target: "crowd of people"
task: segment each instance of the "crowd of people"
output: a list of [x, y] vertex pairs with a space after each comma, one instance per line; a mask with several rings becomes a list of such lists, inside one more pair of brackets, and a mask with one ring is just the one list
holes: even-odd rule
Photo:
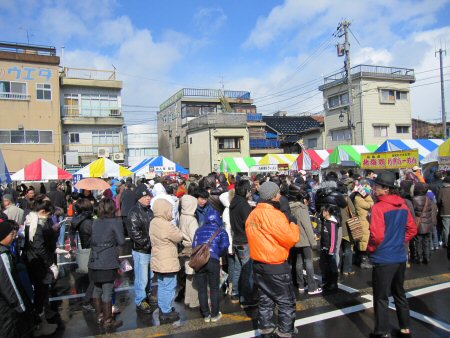
[[[217, 322], [222, 318], [220, 302], [223, 291], [231, 302], [258, 311], [258, 326], [262, 337], [290, 337], [295, 334], [296, 290], [311, 297], [338, 290], [339, 274], [353, 279], [355, 265], [363, 269], [372, 269], [375, 322], [373, 337], [389, 337], [388, 297], [393, 294], [402, 337], [410, 337], [409, 309], [403, 286], [406, 268], [413, 264], [428, 264], [432, 258], [432, 251], [448, 246], [450, 218], [450, 173], [435, 171], [427, 183], [417, 167], [406, 171], [402, 177], [388, 171], [375, 172], [368, 170], [361, 175], [351, 170], [329, 171], [323, 178], [303, 171], [290, 175], [271, 174], [245, 175], [229, 175], [213, 173], [206, 176], [192, 175], [188, 178], [156, 177], [152, 180], [141, 179], [109, 180], [112, 188], [102, 192], [74, 191], [70, 182], [50, 183], [49, 190], [41, 183], [38, 193], [33, 186], [18, 185], [15, 190], [9, 185], [1, 189], [2, 209], [0, 224], [0, 337], [46, 336], [56, 332], [57, 325], [49, 322], [50, 313], [49, 298], [60, 272], [57, 256], [62, 255], [72, 259], [77, 255], [87, 255], [85, 270], [88, 274], [89, 284], [84, 297], [83, 310], [94, 312], [96, 323], [105, 330], [114, 330], [124, 323], [116, 317], [119, 311], [115, 305], [115, 283], [124, 267], [118, 253], [128, 237], [131, 242], [134, 277], [134, 299], [136, 311], [151, 315], [157, 308], [161, 324], [177, 321], [180, 317], [174, 306], [175, 297], [182, 295], [186, 309], [200, 312], [205, 322]], [[208, 245], [209, 255], [201, 267], [195, 269], [189, 264], [201, 245]], [[313, 257], [318, 255], [320, 272], [314, 270]], [[350, 225], [359, 223], [359, 233]], [[314, 278], [315, 273], [322, 275], [320, 282]], [[68, 238], [71, 250], [64, 250]], [[157, 291], [151, 284], [157, 279]]]

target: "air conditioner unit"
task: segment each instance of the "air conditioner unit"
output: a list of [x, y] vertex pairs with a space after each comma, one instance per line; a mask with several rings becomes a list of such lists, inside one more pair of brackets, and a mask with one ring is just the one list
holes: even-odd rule
[[113, 160], [116, 161], [124, 161], [124, 153], [113, 153]]
[[109, 157], [109, 150], [108, 148], [100, 147], [98, 149], [98, 157]]
[[120, 116], [119, 111], [118, 109], [111, 109], [110, 112], [110, 116]]

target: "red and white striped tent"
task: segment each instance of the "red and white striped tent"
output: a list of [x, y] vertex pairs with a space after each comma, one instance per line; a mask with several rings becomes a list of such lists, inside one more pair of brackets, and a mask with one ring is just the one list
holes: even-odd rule
[[303, 150], [291, 168], [293, 170], [319, 170], [321, 165], [329, 156], [333, 151], [332, 149], [324, 150], [314, 150], [310, 149], [308, 150]]
[[68, 180], [73, 178], [72, 174], [50, 163], [43, 159], [38, 159], [17, 172], [10, 177], [14, 181], [36, 181], [59, 180]]

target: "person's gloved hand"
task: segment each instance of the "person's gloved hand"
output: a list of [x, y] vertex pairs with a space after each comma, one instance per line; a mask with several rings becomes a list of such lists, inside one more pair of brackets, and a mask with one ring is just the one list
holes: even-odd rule
[[53, 275], [55, 279], [55, 281], [58, 277], [59, 272], [58, 267], [54, 264], [50, 266], [50, 269], [53, 274]]

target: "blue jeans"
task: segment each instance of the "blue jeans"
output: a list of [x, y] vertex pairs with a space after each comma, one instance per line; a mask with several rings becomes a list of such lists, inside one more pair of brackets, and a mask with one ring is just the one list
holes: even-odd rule
[[151, 254], [142, 253], [132, 250], [132, 254], [134, 262], [134, 272], [135, 278], [134, 282], [135, 294], [135, 304], [140, 305], [142, 301], [146, 299], [147, 295], [151, 293], [153, 273], [150, 266], [151, 262]]
[[157, 273], [158, 285], [158, 305], [162, 313], [166, 314], [172, 312], [172, 305], [175, 298], [176, 289], [177, 285], [177, 273]]
[[58, 240], [58, 244], [59, 246], [64, 248], [65, 240], [66, 222], [61, 223], [61, 225]]
[[234, 257], [234, 269], [232, 274], [233, 278], [233, 286], [232, 295], [236, 296], [240, 296], [240, 301], [244, 303], [247, 302], [253, 302], [256, 298], [256, 288], [254, 283], [253, 268], [252, 269], [253, 263], [250, 257], [250, 250], [248, 244], [242, 245], [233, 245]]
[[445, 247], [449, 244], [448, 241], [449, 232], [450, 224], [450, 217], [444, 216], [446, 217], [442, 217], [443, 228], [442, 231], [442, 240], [443, 244]]

